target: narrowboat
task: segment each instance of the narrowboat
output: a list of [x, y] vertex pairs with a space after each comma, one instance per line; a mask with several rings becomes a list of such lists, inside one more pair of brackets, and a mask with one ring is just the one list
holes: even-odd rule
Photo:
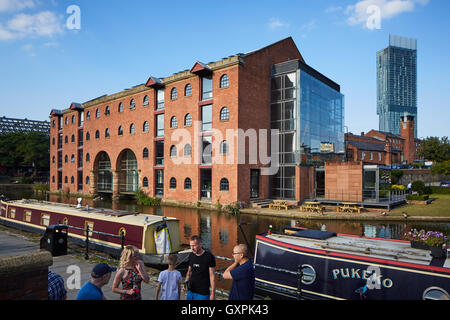
[[429, 250], [412, 248], [409, 241], [363, 237], [295, 227], [287, 227], [279, 234], [268, 232], [256, 236], [254, 257], [256, 281], [255, 292], [257, 296], [275, 299], [352, 300], [366, 299], [371, 300], [420, 300], [424, 299], [443, 300], [450, 300], [450, 260], [446, 249], [440, 258], [432, 257]]
[[163, 269], [167, 267], [167, 257], [169, 253], [177, 253], [180, 270], [185, 266], [189, 250], [182, 250], [182, 245], [179, 233], [179, 219], [154, 215], [140, 214], [136, 212], [109, 209], [84, 207], [52, 202], [23, 199], [12, 201], [1, 201], [0, 221], [3, 225], [25, 231], [36, 232], [43, 234], [50, 225], [62, 224], [68, 226], [68, 237], [70, 241], [83, 246], [85, 245], [87, 226], [89, 231], [89, 248], [108, 253], [116, 258], [120, 257], [122, 249], [122, 243], [121, 234], [125, 235], [123, 245], [132, 245], [138, 248], [145, 264], [158, 269]]

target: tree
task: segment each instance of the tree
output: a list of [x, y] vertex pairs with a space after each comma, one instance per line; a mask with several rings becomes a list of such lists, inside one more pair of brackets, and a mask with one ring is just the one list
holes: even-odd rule
[[441, 139], [437, 137], [427, 137], [421, 144], [421, 148], [418, 153], [421, 158], [438, 163], [450, 160], [450, 143], [447, 137], [442, 137]]

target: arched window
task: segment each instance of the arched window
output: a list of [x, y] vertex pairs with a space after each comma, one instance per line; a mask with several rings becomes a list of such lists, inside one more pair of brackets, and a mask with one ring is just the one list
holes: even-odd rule
[[186, 178], [184, 182], [184, 188], [185, 190], [189, 190], [192, 189], [192, 183], [190, 178]]
[[71, 142], [74, 143], [75, 141], [75, 135], [72, 135], [71, 138]]
[[130, 132], [129, 130], [130, 134], [134, 134], [135, 132], [135, 128], [134, 124], [131, 124], [130, 127]]
[[65, 163], [68, 163], [68, 157], [66, 154], [64, 159], [65, 161]]
[[55, 156], [53, 156], [52, 159], [52, 163], [55, 163]]
[[71, 176], [71, 184], [74, 184], [74, 176]]
[[220, 88], [228, 88], [229, 86], [229, 80], [228, 75], [224, 74], [226, 75], [223, 75], [220, 79]]
[[176, 157], [177, 155], [177, 151], [176, 146], [172, 145], [174, 146], [171, 146], [170, 151], [170, 157]]
[[75, 157], [72, 153], [71, 159], [71, 163], [75, 163]]
[[90, 162], [90, 155], [88, 152], [86, 155], [86, 162]]
[[146, 95], [143, 100], [143, 105], [144, 107], [149, 105], [149, 97]]
[[148, 179], [149, 178], [145, 177], [143, 179], [143, 187], [148, 187]]
[[149, 125], [148, 121], [145, 121], [143, 125], [143, 132], [149, 132]]
[[121, 112], [119, 113], [123, 112], [123, 104], [121, 101], [118, 106], [118, 112]]
[[69, 143], [68, 142], [68, 136], [65, 136], [65, 144]]
[[171, 100], [176, 100], [177, 98], [177, 88], [172, 88], [171, 93]]
[[100, 134], [98, 129], [95, 133], [95, 138], [98, 139], [100, 138]]
[[186, 114], [184, 121], [184, 125], [186, 126], [190, 126], [188, 127], [192, 126], [192, 118], [191, 114], [187, 113], [189, 114]]
[[172, 128], [177, 128], [177, 119], [174, 115], [171, 119], [170, 126]]
[[69, 120], [67, 116], [65, 119], [65, 124], [68, 125]]
[[130, 108], [129, 106], [130, 110], [134, 110], [135, 108], [135, 101], [133, 98], [130, 102]]
[[72, 124], [75, 124], [76, 120], [76, 118], [74, 114], [72, 117]]
[[192, 94], [192, 86], [191, 84], [187, 84], [185, 87], [185, 94], [183, 95], [187, 96], [191, 96]]
[[89, 141], [90, 139], [90, 134], [88, 131], [86, 134], [86, 141]]
[[108, 115], [106, 116], [110, 115], [110, 107], [108, 106], [106, 106], [105, 111], [105, 115]]
[[52, 138], [52, 145], [55, 145], [55, 138]]
[[184, 148], [184, 156], [191, 156], [191, 146], [190, 144], [186, 144]]
[[52, 183], [55, 183], [55, 176], [52, 176]]
[[223, 177], [220, 181], [220, 191], [229, 191], [229, 184], [228, 179], [224, 178]]
[[220, 154], [224, 154], [222, 155], [228, 154], [228, 142], [224, 140], [224, 141], [221, 142], [220, 147]]
[[119, 126], [118, 131], [118, 135], [121, 136], [123, 135], [123, 130], [122, 126]]
[[144, 159], [148, 159], [149, 155], [148, 149], [146, 148], [144, 148], [143, 151], [143, 157]]
[[108, 138], [110, 137], [110, 133], [109, 128], [106, 128], [105, 133], [105, 137]]
[[90, 183], [90, 177], [88, 176], [86, 176], [85, 182], [86, 180], [86, 185], [89, 185]]
[[98, 109], [96, 109], [96, 118], [99, 118], [100, 116], [100, 110]]
[[89, 110], [86, 114], [86, 120], [90, 120], [90, 112]]
[[176, 189], [176, 183], [177, 185], [176, 180], [173, 176], [170, 180], [170, 189]]
[[229, 120], [229, 109], [227, 107], [223, 107], [220, 112], [220, 119], [221, 121], [225, 121]]
[[68, 178], [69, 177], [65, 176], [64, 181], [67, 185], [68, 182]]

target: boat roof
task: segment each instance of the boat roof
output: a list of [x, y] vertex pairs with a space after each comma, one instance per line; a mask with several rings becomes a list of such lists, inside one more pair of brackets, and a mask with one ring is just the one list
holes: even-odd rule
[[158, 223], [164, 220], [178, 220], [174, 218], [156, 215], [142, 214], [138, 212], [134, 212], [123, 210], [100, 208], [91, 208], [90, 206], [88, 211], [86, 205], [79, 208], [75, 205], [29, 199], [23, 199], [21, 200], [8, 201], [7, 204], [11, 205], [15, 205], [37, 210], [42, 210], [61, 213], [71, 215], [87, 217], [94, 219], [98, 219], [112, 221], [119, 221], [122, 223], [137, 225], [149, 225]]
[[[267, 238], [282, 242], [288, 244], [319, 250], [323, 250], [369, 257], [424, 265], [430, 265], [432, 258], [429, 250], [411, 248], [410, 241], [403, 241], [388, 239], [382, 239], [338, 234], [329, 232], [325, 237], [303, 237], [294, 233], [290, 235], [286, 234], [277, 234], [263, 235]], [[448, 257], [442, 267], [446, 268], [450, 268], [450, 260]]]

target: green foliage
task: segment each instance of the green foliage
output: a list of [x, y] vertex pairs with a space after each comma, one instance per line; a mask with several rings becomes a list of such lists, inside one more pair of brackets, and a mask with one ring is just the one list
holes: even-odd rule
[[424, 182], [420, 180], [417, 180], [413, 182], [411, 187], [412, 191], [414, 191], [418, 193], [419, 195], [423, 195], [425, 192], [425, 186]]
[[406, 198], [407, 200], [420, 201], [427, 201], [429, 199], [429, 195], [407, 195]]
[[441, 194], [450, 195], [450, 187], [431, 186], [430, 186], [431, 192], [431, 194]]
[[437, 138], [439, 137], [428, 137], [422, 141], [420, 150], [419, 150], [418, 154], [421, 158], [435, 162], [439, 163], [445, 161], [450, 160], [450, 143], [447, 137]]
[[50, 191], [49, 185], [47, 184], [36, 183], [33, 188], [35, 192], [43, 192]]
[[40, 170], [48, 171], [50, 163], [49, 145], [50, 141], [49, 137], [45, 133], [37, 132], [31, 132], [27, 133], [23, 132], [13, 132], [15, 133], [0, 134], [0, 163], [8, 167], [8, 174], [14, 175], [21, 167], [26, 165], [33, 166], [35, 173]]
[[394, 169], [395, 170], [391, 170], [391, 172], [392, 184], [397, 185], [399, 182], [404, 173], [402, 170], [398, 170]]
[[143, 190], [139, 188], [140, 189], [136, 190], [134, 194], [138, 204], [140, 205], [155, 206], [159, 206], [161, 203], [161, 198], [155, 197], [149, 197]]
[[435, 163], [433, 165], [431, 169], [431, 173], [433, 174], [450, 175], [450, 160], [446, 160], [446, 161]]

